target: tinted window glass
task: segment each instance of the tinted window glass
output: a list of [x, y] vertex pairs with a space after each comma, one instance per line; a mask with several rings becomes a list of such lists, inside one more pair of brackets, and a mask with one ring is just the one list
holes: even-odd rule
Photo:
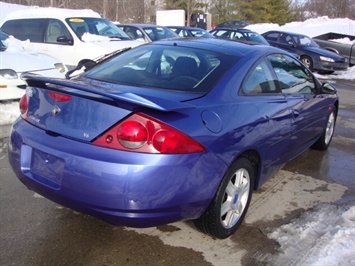
[[129, 39], [131, 38], [122, 30], [109, 21], [105, 19], [101, 18], [68, 18], [66, 20], [69, 25], [78, 37], [82, 40], [85, 34], [88, 34], [88, 39], [90, 35], [106, 36], [110, 38]]
[[275, 93], [279, 92], [276, 81], [275, 80], [273, 76], [272, 70], [269, 65], [266, 61], [263, 61], [254, 68], [252, 70], [248, 75], [244, 83], [243, 88], [243, 93], [249, 95], [265, 93]]
[[20, 20], [12, 20], [5, 22], [3, 26], [2, 25], [2, 30], [10, 35], [12, 35], [16, 38], [20, 40], [24, 41], [28, 39], [32, 42], [43, 42], [44, 40], [44, 32], [47, 25], [48, 20], [46, 19], [22, 19]]
[[152, 28], [143, 28], [147, 35], [148, 34], [152, 41], [154, 41], [169, 38], [176, 38], [177, 36], [170, 30], [166, 28], [160, 27], [156, 27]]
[[238, 58], [230, 55], [220, 54], [209, 51], [196, 50], [191, 48], [157, 45], [151, 45], [149, 46], [141, 46], [121, 54], [98, 66], [86, 72], [85, 76], [90, 78], [119, 84], [123, 84], [142, 87], [151, 87], [172, 90], [195, 92], [208, 92], [213, 86], [225, 73], [230, 67], [238, 61]]
[[313, 77], [309, 71], [298, 61], [286, 55], [277, 54], [268, 56], [268, 58], [278, 78], [281, 88], [282, 92], [287, 94], [294, 93], [304, 93], [302, 94], [315, 93], [316, 91], [316, 86], [314, 82]]
[[49, 22], [46, 32], [45, 38], [46, 42], [51, 43], [61, 43], [57, 41], [59, 37], [66, 37], [69, 41], [69, 39], [72, 40], [72, 37], [70, 33], [66, 27], [61, 21], [53, 19], [52, 18]]
[[278, 37], [279, 37], [279, 33], [273, 32], [266, 35], [266, 37], [267, 39], [273, 41], [277, 41]]

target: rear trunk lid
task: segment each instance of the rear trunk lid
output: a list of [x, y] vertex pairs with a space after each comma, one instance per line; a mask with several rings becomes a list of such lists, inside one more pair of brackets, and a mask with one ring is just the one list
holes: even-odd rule
[[[45, 130], [48, 134], [57, 135], [78, 139], [84, 141], [91, 141], [95, 139], [118, 122], [133, 112], [151, 109], [162, 112], [175, 112], [183, 109], [194, 108], [194, 106], [184, 102], [201, 96], [201, 94], [195, 94], [149, 89], [143, 89], [126, 86], [114, 85], [85, 79], [77, 80], [71, 80], [53, 79], [26, 74], [24, 77], [28, 85], [27, 89], [28, 105], [27, 120], [34, 125]], [[115, 86], [114, 91], [111, 86]]]

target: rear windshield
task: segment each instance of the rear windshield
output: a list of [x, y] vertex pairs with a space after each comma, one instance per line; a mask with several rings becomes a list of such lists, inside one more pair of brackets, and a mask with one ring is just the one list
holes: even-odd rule
[[225, 73], [238, 61], [239, 57], [209, 51], [178, 46], [158, 45], [144, 45], [123, 53], [105, 62], [86, 72], [85, 76], [89, 78], [118, 84], [122, 84], [141, 87], [150, 87], [171, 90], [194, 92], [208, 92]]

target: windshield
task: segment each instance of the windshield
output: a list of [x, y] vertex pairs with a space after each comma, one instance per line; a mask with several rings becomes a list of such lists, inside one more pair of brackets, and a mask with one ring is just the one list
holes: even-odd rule
[[191, 34], [195, 37], [214, 37], [213, 35], [208, 32], [204, 30], [198, 29], [194, 30], [196, 29], [192, 29], [191, 31], [190, 29]]
[[69, 25], [79, 38], [82, 40], [84, 34], [89, 34], [93, 35], [104, 36], [115, 39], [125, 40], [129, 40], [130, 38], [124, 31], [120, 29], [111, 22], [105, 19], [101, 18], [67, 18], [66, 20]]
[[148, 34], [152, 41], [160, 40], [170, 38], [174, 38], [178, 37], [175, 33], [170, 30], [170, 29], [162, 27], [147, 27], [143, 29], [147, 35]]
[[7, 49], [7, 47], [3, 41], [5, 41], [9, 36], [5, 33], [1, 31], [0, 32], [0, 51], [3, 51]]
[[212, 87], [227, 71], [233, 65], [238, 61], [237, 57], [205, 50], [195, 49], [187, 47], [180, 47], [169, 45], [144, 45], [118, 55], [86, 72], [84, 75], [89, 78], [112, 83], [129, 85], [139, 87], [147, 87], [181, 91], [195, 92], [199, 93], [209, 91]]
[[243, 35], [247, 36], [246, 39], [251, 42], [258, 43], [266, 45], [270, 45], [269, 44], [265, 39], [264, 37], [263, 37], [259, 34], [255, 32], [243, 32]]
[[299, 35], [297, 36], [293, 36], [293, 38], [299, 47], [300, 46], [317, 47], [319, 47], [317, 43], [316, 43], [310, 38], [307, 36]]

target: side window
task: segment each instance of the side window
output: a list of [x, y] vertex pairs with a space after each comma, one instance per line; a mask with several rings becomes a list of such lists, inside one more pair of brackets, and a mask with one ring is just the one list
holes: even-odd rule
[[290, 35], [282, 34], [280, 37], [279, 42], [283, 44], [292, 45], [294, 44], [294, 41]]
[[279, 91], [277, 85], [277, 84], [273, 75], [272, 70], [267, 61], [263, 61], [260, 63], [255, 67], [254, 67], [248, 75], [243, 85], [243, 93], [247, 95], [256, 95], [265, 93], [278, 93]]
[[312, 75], [309, 70], [304, 67], [301, 63], [294, 59], [286, 55], [282, 54], [275, 54], [273, 55], [267, 56], [276, 74], [279, 81], [282, 93], [289, 94], [307, 94], [316, 93], [316, 86]]
[[275, 32], [272, 32], [268, 34], [267, 33], [266, 38], [271, 41], [275, 41], [276, 42], [279, 36], [279, 33]]
[[65, 37], [67, 40], [72, 39], [70, 32], [68, 30], [64, 24], [64, 23], [58, 20], [54, 20], [54, 19], [49, 21], [47, 29], [45, 38], [46, 42], [51, 43], [56, 43], [67, 44], [67, 42], [58, 42], [58, 37]]
[[2, 28], [3, 31], [10, 35], [12, 35], [16, 38], [22, 41], [24, 41], [28, 39], [32, 42], [38, 43], [42, 43], [44, 40], [44, 30], [46, 26], [47, 22], [47, 19], [20, 19], [18, 20], [12, 20], [5, 22]]
[[128, 36], [129, 34], [129, 37], [133, 39], [142, 38], [142, 36], [141, 38], [142, 34], [139, 30], [134, 27], [128, 27], [130, 26], [126, 27], [125, 31]]

